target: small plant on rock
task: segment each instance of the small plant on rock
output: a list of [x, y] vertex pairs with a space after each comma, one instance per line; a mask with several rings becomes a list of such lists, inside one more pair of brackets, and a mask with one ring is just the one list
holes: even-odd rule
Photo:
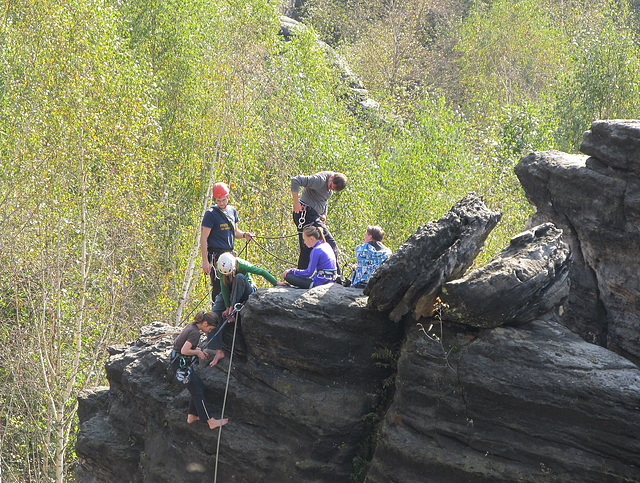
[[442, 352], [442, 356], [448, 368], [455, 372], [455, 370], [451, 365], [449, 361], [449, 356], [454, 347], [452, 345], [448, 350], [445, 346], [443, 340], [443, 330], [442, 309], [448, 307], [448, 305], [442, 302], [441, 297], [436, 297], [434, 304], [434, 313], [433, 318], [435, 322], [430, 324], [427, 329], [422, 323], [418, 323], [419, 330], [424, 333], [429, 340], [438, 344]]

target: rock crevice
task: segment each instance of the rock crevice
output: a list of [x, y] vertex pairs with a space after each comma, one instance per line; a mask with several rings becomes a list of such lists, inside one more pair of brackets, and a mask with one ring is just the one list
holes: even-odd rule
[[[250, 297], [237, 324], [239, 345], [232, 366], [227, 401], [229, 424], [222, 429], [218, 481], [366, 482], [371, 483], [560, 481], [567, 482], [640, 481], [640, 368], [636, 365], [640, 354], [640, 121], [595, 122], [582, 147], [591, 158], [552, 151], [524, 156], [515, 170], [537, 211], [527, 229], [487, 265], [465, 273], [500, 217], [473, 194], [463, 199], [439, 220], [422, 226], [381, 267], [364, 291], [332, 284], [305, 291], [289, 288], [260, 289]], [[76, 475], [78, 482], [211, 482], [218, 434], [202, 424], [186, 424], [188, 394], [166, 371], [176, 328], [152, 323], [135, 343], [111, 349], [106, 369], [109, 386], [82, 394], [79, 403], [80, 428], [76, 449], [80, 462]], [[229, 358], [214, 368], [197, 368], [206, 384], [206, 399], [221, 407]], [[399, 357], [378, 366], [376, 356], [390, 353], [401, 344]], [[388, 401], [383, 388], [395, 375], [395, 391]], [[371, 424], [383, 408], [379, 429]]]

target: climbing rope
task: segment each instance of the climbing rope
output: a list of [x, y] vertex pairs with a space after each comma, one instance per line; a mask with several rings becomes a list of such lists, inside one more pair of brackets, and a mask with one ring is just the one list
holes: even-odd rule
[[[258, 247], [271, 256], [277, 260], [282, 262], [288, 265], [289, 266], [295, 266], [295, 263], [292, 262], [279, 257], [270, 251], [256, 240], [254, 238], [253, 242], [254, 241]], [[293, 235], [296, 236], [298, 235]]]
[[211, 290], [209, 290], [209, 286], [207, 282], [208, 275], [203, 272], [204, 277], [205, 289], [206, 293], [205, 294], [197, 303], [187, 315], [182, 317], [180, 321], [180, 325], [182, 325], [185, 320], [190, 318], [193, 313], [200, 307], [202, 303], [206, 298], [210, 298], [211, 294]]
[[[221, 414], [221, 423], [224, 418], [224, 413], [225, 411], [229, 385], [231, 368], [232, 366], [235, 343], [238, 323], [239, 321], [239, 315], [235, 320], [230, 356], [225, 389]], [[223, 426], [222, 424], [219, 428], [216, 450], [216, 460], [214, 474], [214, 483], [217, 483], [217, 478], [219, 455], [221, 436]], [[243, 306], [239, 303], [235, 305], [230, 317], [238, 313], [242, 310]]]
[[294, 233], [296, 234], [287, 235], [275, 236], [262, 236], [254, 235], [253, 238], [268, 239], [282, 239], [294, 237], [298, 236], [298, 233]]

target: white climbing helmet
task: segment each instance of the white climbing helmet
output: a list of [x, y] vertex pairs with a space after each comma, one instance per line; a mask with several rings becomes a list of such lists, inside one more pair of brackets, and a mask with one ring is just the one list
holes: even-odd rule
[[220, 272], [226, 275], [231, 274], [235, 270], [236, 266], [236, 259], [234, 255], [229, 252], [225, 252], [218, 257], [217, 263], [217, 267]]

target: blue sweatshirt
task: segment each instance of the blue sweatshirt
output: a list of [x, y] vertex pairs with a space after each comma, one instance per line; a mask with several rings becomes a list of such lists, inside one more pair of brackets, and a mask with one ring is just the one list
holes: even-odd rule
[[306, 270], [296, 269], [290, 270], [290, 273], [300, 277], [313, 278], [314, 286], [322, 285], [333, 281], [333, 277], [330, 277], [316, 274], [317, 270], [336, 270], [337, 266], [335, 255], [331, 246], [327, 243], [319, 240], [314, 246], [311, 251], [309, 264]]
[[358, 264], [353, 276], [352, 285], [356, 285], [358, 283], [368, 281], [377, 269], [387, 257], [391, 254], [391, 250], [379, 242], [368, 242], [368, 243], [356, 246], [355, 252]]

